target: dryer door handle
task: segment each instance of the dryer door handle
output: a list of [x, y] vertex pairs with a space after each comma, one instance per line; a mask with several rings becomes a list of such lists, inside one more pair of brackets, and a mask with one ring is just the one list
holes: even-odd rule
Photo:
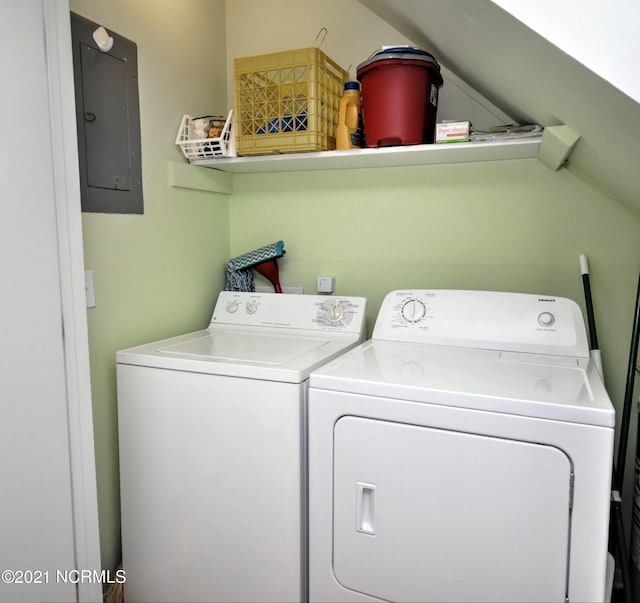
[[372, 535], [376, 535], [375, 522], [375, 496], [376, 486], [371, 484], [360, 482], [356, 482], [356, 507], [357, 511], [356, 526], [356, 531]]

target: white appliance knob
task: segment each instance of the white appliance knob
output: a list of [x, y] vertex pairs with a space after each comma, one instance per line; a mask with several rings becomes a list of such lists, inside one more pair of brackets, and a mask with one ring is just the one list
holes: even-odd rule
[[325, 315], [326, 318], [329, 322], [334, 323], [338, 322], [343, 319], [344, 313], [343, 308], [338, 304], [333, 304], [326, 310]]
[[408, 322], [414, 323], [418, 322], [423, 319], [426, 313], [426, 309], [423, 303], [419, 300], [415, 299], [411, 299], [405, 303], [402, 307], [401, 312], [403, 318]]
[[248, 301], [246, 305], [246, 312], [249, 314], [253, 314], [257, 311], [258, 307], [258, 306], [255, 302], [251, 301]]
[[555, 321], [554, 315], [549, 312], [542, 312], [538, 317], [538, 321], [541, 326], [545, 327], [549, 327], [553, 325]]
[[226, 311], [230, 313], [232, 313], [236, 312], [239, 306], [238, 302], [234, 300], [234, 301], [229, 302], [226, 306]]

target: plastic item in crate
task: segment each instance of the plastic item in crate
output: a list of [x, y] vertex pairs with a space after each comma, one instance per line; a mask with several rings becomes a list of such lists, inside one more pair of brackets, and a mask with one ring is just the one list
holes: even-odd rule
[[194, 131], [193, 120], [190, 116], [185, 114], [182, 119], [178, 132], [176, 140], [176, 145], [180, 147], [185, 157], [190, 161], [224, 157], [236, 157], [235, 142], [235, 138], [233, 135], [233, 111], [230, 111], [228, 115], [219, 137], [207, 138], [196, 138]]
[[335, 131], [344, 83], [348, 78], [348, 73], [316, 47], [236, 59], [234, 63], [235, 87], [235, 108], [234, 117], [238, 155], [256, 155], [276, 153], [335, 150]]

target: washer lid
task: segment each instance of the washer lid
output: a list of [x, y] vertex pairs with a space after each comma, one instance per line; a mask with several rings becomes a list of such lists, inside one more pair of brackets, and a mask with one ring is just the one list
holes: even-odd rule
[[462, 348], [425, 344], [417, 344], [378, 340], [370, 340], [312, 373], [310, 379], [310, 388], [329, 390], [424, 403], [438, 404], [456, 407], [611, 427], [616, 423], [613, 407], [591, 359], [585, 358]]
[[222, 329], [205, 331], [201, 336], [158, 348], [158, 352], [168, 355], [193, 359], [228, 362], [233, 361], [239, 362], [256, 363], [268, 366], [278, 366], [310, 353], [328, 345], [328, 338], [310, 337], [281, 334], [268, 334], [260, 332], [234, 332]]
[[221, 291], [219, 295], [208, 329], [120, 351], [116, 355], [117, 363], [150, 367], [292, 383], [300, 383], [306, 380], [312, 370], [363, 341], [365, 330], [366, 298], [356, 297], [260, 293]]
[[117, 363], [164, 369], [185, 371], [293, 383], [300, 383], [308, 378], [310, 372], [361, 342], [360, 334], [271, 328], [258, 328], [223, 325], [212, 325], [208, 329], [120, 351], [116, 355]]

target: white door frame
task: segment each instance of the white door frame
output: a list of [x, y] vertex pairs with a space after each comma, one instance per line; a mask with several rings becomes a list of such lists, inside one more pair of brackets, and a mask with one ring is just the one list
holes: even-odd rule
[[[42, 0], [50, 103], [50, 115], [57, 223], [65, 365], [66, 373], [70, 458], [76, 564], [77, 569], [100, 570], [101, 567], [90, 373], [84, 273], [83, 244], [75, 108], [69, 0]], [[100, 583], [78, 583], [78, 601], [102, 601], [102, 589]]]

